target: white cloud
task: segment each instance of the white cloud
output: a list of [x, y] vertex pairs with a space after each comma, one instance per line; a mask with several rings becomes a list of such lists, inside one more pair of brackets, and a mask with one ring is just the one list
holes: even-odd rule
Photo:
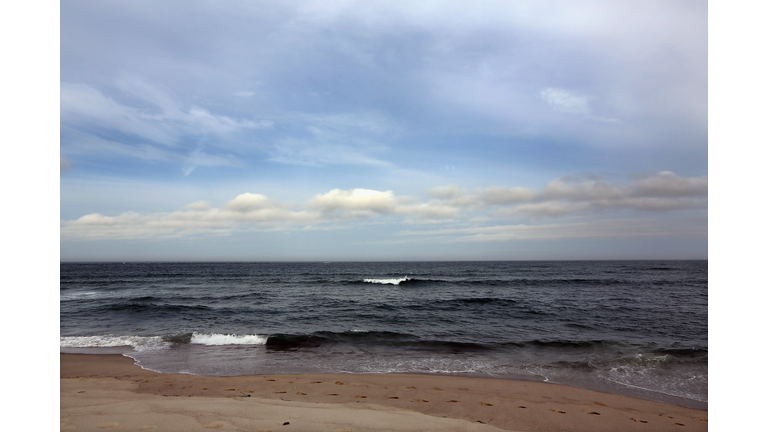
[[365, 189], [355, 189], [344, 191], [339, 189], [335, 189], [327, 193], [316, 195], [308, 204], [310, 208], [317, 209], [324, 212], [332, 212], [340, 210], [348, 210], [361, 212], [380, 213], [394, 213], [398, 205], [398, 200], [392, 191], [387, 191], [383, 192]]
[[71, 156], [85, 156], [101, 158], [128, 157], [153, 162], [165, 162], [182, 164], [185, 170], [190, 172], [199, 166], [229, 166], [233, 167], [242, 166], [241, 162], [232, 155], [215, 155], [207, 153], [201, 149], [196, 149], [189, 152], [185, 149], [170, 150], [166, 147], [159, 147], [144, 143], [128, 144], [74, 131], [69, 131], [69, 144], [62, 151]]
[[251, 211], [267, 209], [271, 207], [280, 207], [276, 201], [272, 200], [261, 194], [245, 193], [240, 195], [239, 195], [234, 199], [228, 202], [225, 206], [226, 209], [241, 212], [249, 212]]
[[188, 135], [201, 136], [212, 135], [224, 137], [241, 130], [270, 128], [274, 123], [269, 120], [255, 121], [214, 114], [204, 108], [193, 105], [182, 109], [182, 104], [161, 90], [136, 79], [125, 79], [118, 80], [119, 88], [137, 100], [134, 105], [118, 102], [90, 86], [83, 84], [61, 83], [61, 120], [63, 125], [85, 132], [97, 128], [117, 131], [126, 134], [140, 137], [149, 142], [171, 146], [178, 145], [181, 138]]
[[[394, 192], [358, 188], [346, 190], [336, 189], [316, 195], [300, 206], [293, 206], [257, 193], [240, 194], [220, 208], [212, 208], [208, 202], [198, 201], [173, 212], [145, 214], [126, 212], [113, 217], [95, 213], [61, 223], [61, 240], [108, 238], [138, 238], [182, 236], [201, 233], [224, 234], [238, 230], [259, 229], [314, 229], [318, 226], [365, 218], [381, 218], [382, 223], [403, 223], [449, 221], [464, 228], [423, 232], [417, 235], [445, 236], [464, 241], [496, 241], [532, 238], [599, 238], [622, 230], [597, 221], [564, 223], [481, 226], [496, 220], [519, 220], [579, 215], [583, 218], [599, 216], [604, 219], [606, 212], [626, 210], [649, 214], [682, 210], [707, 210], [707, 177], [682, 178], [670, 172], [662, 172], [624, 186], [595, 179], [572, 183], [557, 179], [540, 190], [524, 188], [490, 188], [469, 193], [455, 185], [431, 189], [428, 193], [436, 198], [423, 202], [411, 196], [398, 196]], [[662, 235], [669, 218], [649, 217], [645, 219], [626, 219], [613, 223], [626, 229], [638, 229], [634, 233], [621, 235]], [[351, 222], [345, 227], [351, 229], [356, 225]]]

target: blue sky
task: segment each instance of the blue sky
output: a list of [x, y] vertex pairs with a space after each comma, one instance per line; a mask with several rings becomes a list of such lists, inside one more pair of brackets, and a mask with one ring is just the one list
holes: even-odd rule
[[60, 251], [62, 260], [347, 260], [707, 258], [708, 137], [707, 4], [699, 1], [673, 2], [384, 2], [368, 1], [202, 2], [61, 2], [60, 99]]

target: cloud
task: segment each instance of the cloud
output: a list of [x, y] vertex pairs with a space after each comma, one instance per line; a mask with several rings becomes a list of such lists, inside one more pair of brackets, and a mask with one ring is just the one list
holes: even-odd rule
[[183, 109], [180, 103], [161, 90], [137, 79], [121, 79], [119, 88], [134, 98], [135, 106], [115, 101], [89, 85], [74, 83], [61, 83], [61, 120], [63, 125], [86, 132], [92, 128], [110, 129], [126, 134], [140, 137], [150, 142], [170, 146], [178, 145], [180, 140], [184, 136], [214, 135], [220, 137], [242, 130], [270, 128], [273, 124], [270, 120], [254, 121], [213, 114], [206, 109], [193, 105]]
[[279, 140], [269, 152], [270, 156], [268, 160], [279, 163], [295, 165], [315, 166], [338, 165], [363, 165], [383, 167], [392, 167], [391, 163], [376, 158], [369, 155], [365, 148], [350, 146], [338, 143], [319, 142], [288, 137]]
[[199, 166], [223, 166], [238, 167], [244, 165], [239, 159], [230, 154], [218, 155], [210, 154], [199, 148], [194, 150], [180, 149], [172, 150], [166, 147], [160, 147], [141, 142], [129, 144], [75, 131], [68, 131], [67, 136], [69, 143], [62, 151], [71, 156], [107, 159], [112, 158], [132, 158], [150, 162], [161, 162], [182, 164], [187, 175]]
[[592, 98], [582, 95], [578, 95], [563, 89], [557, 88], [548, 88], [541, 91], [540, 94], [541, 98], [553, 108], [558, 111], [571, 114], [589, 115], [591, 111], [589, 107], [589, 102]]
[[540, 97], [553, 109], [562, 113], [578, 115], [584, 118], [609, 123], [619, 123], [620, 119], [608, 118], [592, 115], [592, 110], [589, 103], [595, 98], [563, 89], [550, 87], [545, 89], [540, 92]]
[[244, 131], [270, 128], [273, 123], [268, 120], [255, 121], [214, 114], [208, 110], [194, 105], [183, 108], [181, 103], [165, 92], [138, 79], [120, 78], [117, 86], [123, 93], [124, 101], [119, 102], [105, 95], [94, 87], [84, 84], [62, 83], [60, 91], [61, 101], [62, 152], [83, 157], [112, 158], [125, 156], [145, 161], [181, 164], [186, 176], [200, 166], [243, 166], [242, 162], [230, 154], [218, 155], [202, 149], [205, 145], [212, 147], [226, 147], [221, 145]]
[[401, 231], [398, 236], [418, 239], [437, 238], [452, 242], [482, 242], [554, 240], [597, 239], [635, 238], [699, 238], [707, 236], [707, 217], [688, 217], [687, 218], [655, 219], [604, 219], [585, 222], [554, 224], [540, 224], [536, 225], [524, 224], [447, 229], [411, 231]]
[[[209, 202], [198, 201], [173, 212], [145, 214], [127, 212], [112, 217], [95, 213], [61, 223], [61, 240], [108, 238], [130, 238], [175, 237], [201, 233], [222, 234], [251, 229], [311, 229], [320, 225], [329, 225], [357, 219], [385, 218], [382, 222], [397, 223], [432, 222], [441, 220], [471, 227], [452, 230], [441, 230], [419, 235], [450, 235], [463, 241], [492, 241], [528, 237], [545, 238], [544, 227], [550, 227], [557, 236], [577, 238], [604, 235], [596, 234], [602, 222], [502, 225], [511, 228], [477, 227], [501, 219], [506, 221], [524, 218], [553, 218], [578, 215], [583, 218], [596, 217], [604, 218], [608, 212], [628, 210], [648, 214], [655, 214], [685, 210], [707, 210], [707, 176], [684, 178], [669, 172], [661, 172], [625, 185], [596, 180], [587, 180], [573, 183], [558, 179], [537, 190], [517, 187], [507, 188], [498, 187], [483, 189], [470, 193], [454, 185], [434, 188], [427, 192], [434, 198], [426, 201], [392, 192], [360, 188], [346, 190], [334, 189], [314, 196], [297, 207], [257, 193], [240, 194], [219, 208], [212, 208]], [[650, 232], [669, 218], [633, 219], [639, 232]], [[628, 218], [616, 224], [630, 230]], [[607, 234], [611, 232], [609, 225], [605, 225]]]
[[365, 189], [355, 189], [344, 191], [339, 189], [335, 189], [325, 194], [319, 194], [309, 201], [308, 206], [326, 213], [334, 212], [339, 210], [348, 211], [359, 212], [359, 214], [385, 213], [394, 213], [398, 206], [398, 200], [392, 191], [387, 191], [383, 192]]
[[705, 197], [708, 193], [708, 181], [706, 176], [687, 178], [681, 178], [672, 172], [664, 171], [640, 180], [634, 183], [632, 187], [634, 194], [638, 196], [677, 197]]
[[280, 207], [276, 201], [272, 200], [261, 194], [246, 193], [239, 195], [234, 199], [228, 202], [225, 206], [226, 209], [244, 213], [271, 208]]
[[[441, 201], [456, 206], [465, 208], [480, 207], [506, 207], [496, 214], [505, 216], [524, 215], [538, 217], [553, 217], [586, 212], [627, 209], [652, 212], [707, 208], [707, 176], [683, 178], [667, 170], [625, 185], [598, 180], [568, 181], [564, 179], [556, 179], [539, 190], [517, 187], [494, 187], [478, 190], [474, 194], [462, 193], [459, 200], [459, 191], [451, 186], [432, 190]], [[585, 178], [597, 179], [601, 177], [581, 175], [576, 179]]]
[[381, 159], [375, 155], [386, 152], [388, 148], [380, 143], [381, 140], [389, 140], [400, 135], [401, 127], [386, 116], [374, 112], [325, 114], [321, 115], [295, 112], [274, 116], [274, 121], [282, 128], [289, 128], [293, 133], [276, 138], [269, 152], [271, 161], [286, 164], [313, 166], [342, 165], [356, 165], [386, 167], [393, 167], [392, 163]]

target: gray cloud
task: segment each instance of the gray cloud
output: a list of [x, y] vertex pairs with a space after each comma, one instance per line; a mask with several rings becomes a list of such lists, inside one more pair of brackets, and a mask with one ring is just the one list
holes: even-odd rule
[[643, 219], [606, 219], [572, 223], [530, 225], [525, 224], [462, 228], [413, 231], [404, 231], [399, 233], [400, 236], [420, 239], [431, 238], [439, 238], [455, 242], [486, 242], [540, 240], [606, 239], [619, 238], [696, 238], [707, 237], [707, 217], [688, 217], [657, 220]]

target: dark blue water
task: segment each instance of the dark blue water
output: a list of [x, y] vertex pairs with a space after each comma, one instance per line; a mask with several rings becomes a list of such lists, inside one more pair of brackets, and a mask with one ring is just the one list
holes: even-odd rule
[[579, 262], [253, 263], [62, 263], [60, 269], [60, 326], [62, 351], [114, 349], [119, 347], [143, 367], [161, 372], [218, 375], [311, 372], [407, 372], [540, 379], [705, 409], [707, 398], [707, 261], [589, 261]]

